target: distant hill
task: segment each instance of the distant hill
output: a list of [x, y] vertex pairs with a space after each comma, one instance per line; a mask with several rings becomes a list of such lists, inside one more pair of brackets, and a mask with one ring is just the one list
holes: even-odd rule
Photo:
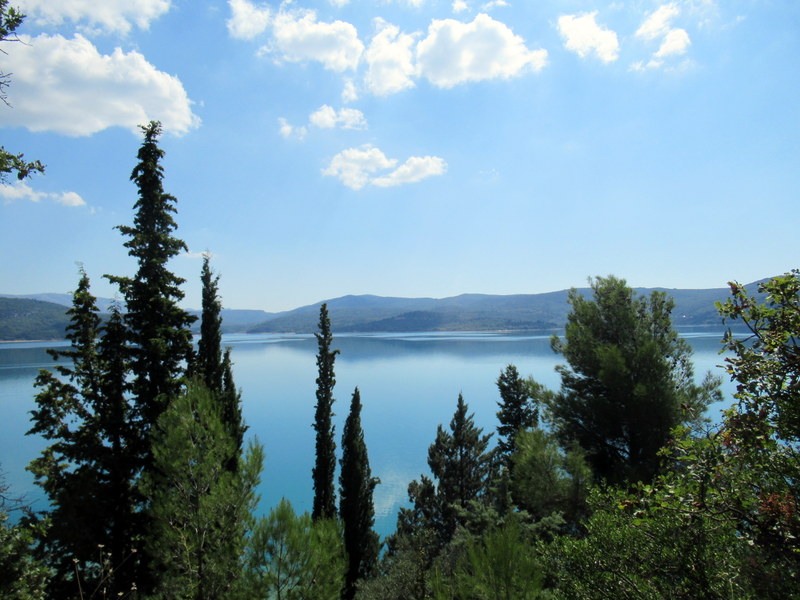
[[0, 340], [44, 340], [63, 339], [68, 321], [65, 307], [61, 305], [33, 299], [0, 297]]
[[[523, 331], [557, 329], [563, 328], [569, 310], [567, 289], [562, 291], [524, 295], [498, 295], [466, 294], [443, 299], [382, 297], [369, 295], [340, 297], [326, 301], [334, 332], [465, 331]], [[672, 296], [676, 303], [672, 318], [675, 326], [697, 326], [720, 325], [721, 321], [714, 302], [726, 300], [730, 294], [729, 288], [698, 289], [675, 289], [655, 288]], [[317, 331], [320, 302], [285, 312], [272, 315], [265, 321], [249, 329], [250, 333], [311, 333]], [[648, 295], [655, 289], [645, 288], [634, 288], [638, 294]], [[756, 291], [759, 281], [746, 285], [747, 290]], [[579, 288], [579, 292], [587, 296], [591, 294], [590, 288]]]
[[[538, 294], [502, 295], [467, 294], [442, 299], [385, 297], [370, 295], [350, 295], [326, 301], [334, 332], [483, 331], [524, 331], [562, 329], [568, 313], [567, 290]], [[64, 312], [73, 300], [69, 294], [41, 294], [26, 296], [9, 296], [0, 294], [0, 340], [63, 339], [67, 319]], [[276, 333], [312, 333], [317, 330], [320, 302], [281, 313], [269, 313], [259, 310], [222, 309], [223, 332]], [[656, 288], [671, 295], [677, 301], [672, 323], [676, 326], [719, 326], [721, 322], [714, 303], [725, 300], [730, 294], [728, 288], [699, 289], [674, 289]], [[104, 312], [111, 305], [111, 299], [98, 298], [98, 305]], [[635, 288], [636, 293], [647, 295], [654, 290], [647, 288]], [[745, 286], [753, 293], [760, 281]], [[580, 288], [581, 294], [590, 295], [590, 288]], [[199, 331], [199, 321], [194, 325], [195, 332]], [[198, 316], [200, 311], [189, 311]]]

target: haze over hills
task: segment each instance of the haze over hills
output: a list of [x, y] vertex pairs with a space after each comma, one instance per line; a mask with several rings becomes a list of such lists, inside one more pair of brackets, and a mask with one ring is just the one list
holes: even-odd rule
[[[356, 332], [461, 331], [529, 331], [558, 329], [563, 327], [568, 313], [567, 290], [547, 293], [510, 295], [465, 294], [443, 299], [386, 297], [370, 295], [352, 295], [326, 300], [334, 333]], [[0, 294], [0, 340], [61, 339], [68, 320], [64, 312], [73, 300], [69, 294], [39, 294], [16, 296]], [[270, 313], [260, 310], [222, 309], [223, 331], [227, 333], [314, 333], [317, 329], [321, 302], [278, 313]], [[721, 321], [714, 302], [723, 301], [731, 294], [727, 288], [698, 289], [675, 289], [655, 288], [670, 294], [676, 301], [673, 319], [674, 326], [721, 326]], [[107, 311], [113, 300], [98, 297], [98, 305], [102, 311]], [[635, 288], [637, 294], [649, 294], [653, 288]], [[745, 287], [754, 294], [759, 282], [753, 282]], [[583, 295], [590, 295], [590, 288], [578, 288]]]

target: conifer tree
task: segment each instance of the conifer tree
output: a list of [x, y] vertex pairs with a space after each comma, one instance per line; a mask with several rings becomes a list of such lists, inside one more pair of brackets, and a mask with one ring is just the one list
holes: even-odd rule
[[37, 378], [36, 385], [41, 390], [36, 397], [37, 409], [32, 412], [32, 429], [27, 433], [40, 435], [52, 443], [27, 467], [48, 496], [50, 507], [46, 512], [51, 524], [43, 541], [54, 575], [49, 593], [56, 599], [74, 593], [77, 576], [85, 586], [96, 583], [101, 575], [97, 570], [101, 546], [104, 560], [116, 571], [106, 583], [115, 593], [129, 591], [133, 581], [133, 574], [127, 569], [116, 570], [130, 556], [136, 501], [129, 486], [138, 466], [126, 453], [130, 433], [129, 408], [124, 396], [125, 351], [121, 338], [119, 314], [112, 315], [102, 340], [97, 342], [101, 329], [95, 299], [90, 292], [89, 276], [81, 269], [81, 278], [74, 294], [67, 334], [71, 349], [49, 351], [54, 359], [69, 359], [72, 363], [55, 366], [59, 377], [44, 369]]
[[149, 499], [148, 554], [153, 557], [152, 566], [158, 574], [154, 587], [157, 597], [199, 600], [218, 600], [235, 597], [242, 569], [239, 560], [244, 551], [246, 533], [249, 528], [263, 455], [260, 445], [252, 445], [236, 469], [227, 468], [226, 463], [234, 452], [236, 442], [222, 419], [217, 395], [196, 378], [188, 387], [185, 393], [173, 401], [160, 418], [152, 437], [154, 469], [145, 474], [142, 486]]
[[592, 283], [593, 299], [586, 299], [574, 289], [569, 292], [570, 310], [563, 339], [553, 336], [552, 348], [564, 356], [569, 365], [557, 367], [561, 377], [561, 390], [549, 403], [549, 417], [564, 447], [575, 441], [585, 450], [587, 459], [597, 477], [611, 482], [650, 481], [659, 469], [659, 450], [670, 440], [671, 431], [676, 425], [699, 421], [707, 405], [720, 397], [719, 380], [708, 374], [701, 384], [695, 384], [690, 347], [672, 327], [671, 314], [675, 302], [662, 292], [654, 292], [648, 297], [637, 297], [624, 281], [614, 277], [597, 278]]
[[198, 350], [193, 362], [193, 370], [204, 382], [207, 388], [216, 395], [221, 411], [220, 415], [223, 423], [235, 442], [233, 455], [225, 462], [232, 470], [238, 463], [238, 459], [243, 447], [243, 439], [246, 428], [243, 422], [240, 403], [240, 395], [236, 388], [233, 378], [232, 365], [229, 348], [222, 350], [222, 320], [221, 313], [222, 305], [219, 298], [218, 287], [219, 276], [213, 276], [210, 266], [210, 259], [207, 253], [204, 257], [201, 275], [202, 293], [201, 335], [198, 345]]
[[468, 407], [459, 393], [456, 411], [450, 423], [449, 433], [439, 424], [435, 441], [428, 449], [428, 464], [436, 482], [423, 475], [419, 482], [412, 481], [408, 489], [409, 498], [414, 506], [410, 509], [401, 509], [398, 518], [398, 533], [405, 534], [417, 529], [431, 528], [435, 533], [439, 550], [450, 541], [457, 527], [463, 520], [462, 515], [472, 501], [481, 499], [487, 491], [493, 461], [492, 452], [487, 450], [491, 434], [482, 435], [482, 429], [475, 426], [473, 415], [467, 413]]
[[538, 422], [538, 407], [533, 405], [528, 383], [520, 377], [517, 368], [513, 365], [508, 365], [501, 373], [498, 379], [497, 384], [501, 398], [498, 404], [500, 410], [496, 414], [500, 424], [497, 428], [499, 438], [497, 446], [498, 452], [508, 467], [515, 445], [516, 436], [520, 431], [536, 426]]
[[210, 391], [221, 392], [223, 387], [223, 371], [221, 345], [221, 303], [218, 296], [218, 285], [219, 277], [212, 274], [209, 263], [210, 259], [207, 253], [203, 258], [203, 263], [201, 275], [202, 291], [202, 307], [200, 337], [196, 359], [196, 369]]
[[371, 476], [368, 456], [360, 417], [361, 409], [360, 393], [357, 387], [353, 394], [349, 414], [345, 423], [342, 441], [342, 452], [340, 480], [340, 504], [339, 513], [344, 529], [344, 542], [348, 563], [342, 599], [351, 600], [355, 594], [357, 581], [366, 578], [372, 571], [378, 558], [379, 546], [379, 538], [373, 530], [374, 520], [373, 490], [378, 481]]
[[333, 390], [335, 384], [334, 363], [339, 350], [331, 350], [332, 336], [327, 308], [324, 302], [320, 307], [319, 332], [315, 334], [318, 344], [317, 366], [318, 370], [316, 397], [315, 420], [313, 426], [316, 432], [316, 448], [315, 465], [312, 471], [314, 494], [312, 516], [313, 520], [334, 518], [336, 514], [334, 485], [335, 455], [334, 427], [331, 421], [333, 415], [332, 406], [334, 401]]
[[180, 393], [186, 362], [192, 353], [192, 341], [189, 327], [195, 318], [177, 305], [184, 295], [180, 287], [185, 281], [171, 272], [167, 266], [169, 260], [187, 249], [185, 243], [172, 235], [177, 226], [172, 216], [175, 211], [176, 198], [164, 192], [162, 181], [164, 174], [161, 162], [165, 153], [157, 144], [161, 131], [161, 124], [154, 121], [142, 127], [144, 139], [138, 153], [139, 161], [130, 176], [138, 188], [138, 199], [134, 206], [136, 212], [133, 226], [117, 226], [128, 239], [124, 244], [139, 265], [135, 277], [106, 276], [119, 286], [126, 303], [125, 322], [128, 330], [131, 353], [132, 391], [137, 411], [141, 418], [138, 429], [142, 433], [140, 452], [148, 457], [147, 438], [150, 430], [169, 402]]

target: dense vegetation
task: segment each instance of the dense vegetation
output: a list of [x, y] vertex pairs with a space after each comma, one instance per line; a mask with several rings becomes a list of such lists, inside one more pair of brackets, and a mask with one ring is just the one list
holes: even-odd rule
[[[708, 375], [697, 384], [689, 349], [673, 329], [674, 301], [661, 290], [642, 297], [616, 277], [593, 279], [590, 290], [569, 292], [564, 338], [552, 337], [552, 349], [563, 356], [560, 389], [551, 391], [509, 365], [498, 376], [497, 444], [475, 424], [466, 401], [459, 393], [451, 423], [437, 426], [428, 454], [429, 473], [408, 484], [409, 505], [399, 512], [396, 532], [385, 541], [383, 554], [374, 530], [373, 479], [361, 423], [362, 399], [358, 388], [353, 392], [341, 442], [338, 506], [335, 486], [337, 458], [333, 415], [336, 351], [326, 304], [319, 310], [313, 514], [297, 514], [286, 500], [264, 517], [253, 518], [264, 451], [254, 439], [245, 444], [245, 425], [229, 352], [222, 347], [218, 278], [205, 258], [200, 277], [203, 301], [198, 347], [191, 343], [192, 316], [180, 307], [183, 282], [168, 269], [169, 260], [186, 247], [176, 235], [176, 199], [164, 191], [159, 123], [142, 126], [143, 140], [131, 178], [137, 189], [133, 225], [118, 227], [138, 268], [133, 276], [107, 276], [119, 286], [124, 303], [102, 320], [87, 274], [81, 269], [67, 318], [68, 346], [50, 352], [58, 364], [38, 375], [30, 431], [50, 444], [28, 466], [49, 500], [49, 508], [11, 523], [10, 512], [25, 508], [0, 484], [0, 597], [10, 600], [121, 598], [206, 600], [315, 599], [403, 600], [572, 599], [782, 599], [800, 596], [800, 489], [800, 269], [762, 283], [755, 298], [736, 283], [716, 309], [728, 324], [743, 324], [750, 336], [726, 336], [728, 374], [738, 383], [734, 403], [717, 426], [703, 420], [704, 407], [719, 397], [719, 382]], [[8, 38], [23, 18], [0, 0], [0, 40]], [[0, 173], [35, 171], [39, 165], [6, 154]]]

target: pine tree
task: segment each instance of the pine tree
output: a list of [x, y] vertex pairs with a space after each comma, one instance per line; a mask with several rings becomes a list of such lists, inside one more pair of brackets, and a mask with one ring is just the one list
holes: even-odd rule
[[316, 450], [315, 465], [312, 471], [314, 494], [312, 516], [313, 520], [334, 518], [336, 514], [334, 485], [335, 453], [334, 427], [332, 423], [333, 388], [335, 384], [334, 363], [338, 350], [331, 350], [332, 336], [327, 309], [327, 305], [323, 303], [320, 308], [319, 333], [315, 334], [318, 344], [317, 366], [318, 371], [314, 428], [316, 432]]
[[597, 477], [611, 482], [650, 481], [659, 469], [659, 452], [670, 438], [671, 432], [676, 425], [699, 420], [706, 406], [719, 397], [719, 380], [709, 374], [700, 385], [695, 384], [690, 347], [672, 328], [671, 315], [675, 302], [661, 292], [654, 292], [648, 297], [637, 297], [624, 281], [610, 276], [592, 281], [593, 299], [586, 299], [574, 289], [568, 293], [571, 306], [563, 339], [553, 336], [552, 349], [564, 355], [569, 365], [557, 367], [561, 377], [561, 390], [549, 403], [549, 416], [564, 447], [575, 441], [585, 450], [587, 459]]
[[412, 509], [401, 509], [398, 519], [398, 531], [400, 535], [427, 528], [435, 532], [439, 550], [450, 541], [458, 525], [463, 523], [463, 514], [471, 502], [483, 498], [487, 492], [493, 460], [492, 452], [487, 450], [491, 434], [482, 435], [482, 429], [475, 426], [473, 415], [467, 413], [468, 407], [459, 393], [456, 411], [450, 423], [449, 433], [439, 424], [435, 441], [428, 449], [428, 464], [436, 482], [423, 475], [420, 482], [412, 481], [408, 488], [409, 498], [413, 504]]
[[51, 350], [54, 359], [69, 359], [72, 363], [55, 366], [59, 377], [44, 369], [37, 378], [36, 385], [41, 391], [36, 395], [37, 410], [32, 412], [32, 429], [27, 433], [39, 435], [52, 443], [27, 467], [48, 496], [50, 507], [46, 512], [51, 524], [43, 541], [54, 575], [49, 593], [57, 599], [75, 592], [77, 576], [85, 587], [95, 585], [101, 576], [97, 568], [101, 546], [103, 558], [116, 572], [106, 583], [115, 593], [130, 590], [134, 575], [129, 569], [116, 570], [131, 555], [136, 502], [129, 484], [138, 466], [126, 454], [130, 428], [128, 405], [124, 397], [125, 351], [121, 338], [119, 315], [112, 315], [102, 340], [97, 342], [101, 329], [95, 299], [90, 292], [89, 276], [81, 269], [81, 277], [73, 298], [66, 338], [71, 342], [70, 350]]
[[164, 175], [161, 163], [164, 153], [157, 144], [161, 131], [160, 123], [152, 122], [142, 128], [144, 140], [138, 154], [139, 161], [130, 176], [138, 188], [138, 199], [134, 206], [136, 212], [133, 226], [117, 226], [121, 233], [129, 238], [124, 245], [138, 262], [138, 270], [134, 277], [106, 276], [113, 282], [119, 285], [126, 304], [125, 322], [128, 329], [131, 352], [132, 390], [137, 410], [141, 417], [139, 429], [142, 435], [140, 452], [148, 457], [147, 438], [150, 430], [171, 400], [180, 394], [186, 362], [192, 354], [191, 323], [196, 319], [178, 306], [184, 295], [180, 288], [184, 281], [167, 268], [167, 261], [188, 249], [183, 241], [172, 235], [177, 226], [172, 216], [175, 211], [176, 198], [164, 192], [162, 182]]
[[344, 529], [344, 542], [348, 563], [342, 599], [350, 600], [356, 594], [356, 582], [370, 575], [377, 561], [379, 549], [379, 538], [373, 530], [374, 520], [373, 490], [378, 481], [371, 476], [368, 456], [360, 417], [361, 409], [360, 393], [357, 387], [353, 394], [349, 414], [344, 427], [342, 442], [342, 452], [340, 482], [340, 504], [339, 513]]
[[508, 468], [510, 468], [510, 459], [514, 450], [516, 437], [520, 431], [536, 426], [538, 422], [538, 407], [533, 405], [530, 390], [528, 383], [520, 377], [517, 368], [513, 365], [508, 365], [501, 373], [496, 383], [502, 400], [498, 404], [500, 409], [496, 414], [500, 424], [497, 428], [499, 438], [497, 446], [497, 450]]
[[152, 567], [159, 572], [154, 591], [158, 597], [198, 600], [216, 600], [236, 597], [242, 568], [238, 560], [244, 551], [245, 540], [256, 498], [255, 491], [264, 454], [259, 445], [253, 445], [235, 470], [227, 469], [226, 462], [233, 453], [236, 443], [222, 420], [217, 396], [199, 380], [194, 380], [183, 395], [173, 401], [160, 418], [153, 435], [153, 470], [145, 474], [142, 486], [149, 499], [148, 554], [153, 557]]

